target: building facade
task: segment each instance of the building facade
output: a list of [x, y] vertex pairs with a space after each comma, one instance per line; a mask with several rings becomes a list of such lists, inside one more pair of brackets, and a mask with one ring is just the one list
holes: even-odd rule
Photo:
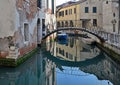
[[[42, 36], [46, 33], [47, 26], [46, 21], [47, 23], [47, 19], [45, 18], [48, 18], [47, 15], [54, 16], [54, 20], [55, 22], [55, 18], [54, 13], [49, 13], [47, 12], [55, 10], [55, 0], [52, 0], [51, 1], [51, 3], [47, 2], [51, 0], [47, 0], [10, 0], [12, 1], [6, 0], [1, 0], [0, 3], [0, 11], [2, 11], [0, 14], [0, 58], [4, 58], [17, 59], [28, 53], [37, 47], [38, 46], [36, 45], [41, 43]], [[54, 7], [49, 8], [48, 6], [50, 5]], [[55, 28], [55, 24], [53, 27]], [[51, 21], [53, 21], [52, 19]]]
[[103, 27], [104, 31], [111, 33], [118, 33], [118, 28], [119, 28], [118, 24], [119, 18], [119, 3], [118, 5], [117, 1], [113, 0], [109, 1], [108, 0], [104, 0], [103, 3]]
[[[119, 33], [120, 29], [118, 28], [120, 28], [119, 23], [119, 5], [118, 1], [114, 0], [80, 0], [76, 2], [68, 2], [61, 5], [57, 6], [57, 13], [56, 11], [57, 17], [57, 26], [60, 27], [66, 26], [66, 24], [68, 24], [75, 27], [75, 26], [91, 29], [96, 28], [96, 29], [104, 31], [110, 33]], [[76, 13], [74, 12], [75, 10], [74, 10], [76, 7]]]
[[57, 27], [75, 27], [76, 25], [76, 27], [80, 26], [80, 22], [79, 24], [80, 20], [79, 21], [80, 17], [79, 15], [80, 13], [80, 5], [81, 1], [75, 2], [70, 1], [66, 3], [59, 6], [58, 5], [56, 10], [58, 11], [56, 11], [57, 23]]
[[79, 0], [81, 1], [73, 2], [68, 2], [65, 4], [63, 4], [57, 7], [57, 24], [58, 28], [60, 26], [68, 26], [65, 24], [69, 24], [69, 26], [80, 27], [87, 28], [91, 28], [95, 27], [93, 28], [97, 27], [102, 28], [102, 23], [103, 25], [102, 20], [103, 20], [102, 13], [102, 0]]
[[85, 28], [89, 28], [87, 29], [92, 28], [90, 29], [95, 28], [96, 28], [96, 27], [100, 29], [102, 28], [102, 23], [103, 25], [102, 21], [103, 19], [102, 15], [103, 17], [102, 12], [102, 1], [104, 0], [84, 0], [84, 2], [80, 4], [80, 11], [81, 9], [80, 14], [80, 19], [82, 22], [82, 27]]

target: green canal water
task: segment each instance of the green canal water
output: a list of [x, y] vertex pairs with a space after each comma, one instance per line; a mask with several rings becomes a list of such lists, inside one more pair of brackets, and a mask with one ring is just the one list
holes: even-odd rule
[[95, 46], [93, 45], [88, 45], [87, 43], [83, 42], [82, 38], [78, 37], [68, 37], [70, 38], [66, 41], [60, 40], [62, 41], [52, 42], [54, 41], [51, 42], [47, 40], [46, 41], [35, 55], [22, 64], [16, 68], [0, 67], [0, 85], [120, 85], [120, 65], [116, 63], [105, 53]]

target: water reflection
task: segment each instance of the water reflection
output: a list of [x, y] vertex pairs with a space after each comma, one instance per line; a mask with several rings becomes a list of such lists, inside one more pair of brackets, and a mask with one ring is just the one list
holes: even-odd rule
[[[69, 43], [63, 44], [59, 43], [59, 41], [57, 42], [52, 42], [48, 44], [47, 42], [46, 46], [47, 44], [47, 50], [49, 51], [55, 56], [65, 60], [74, 61], [84, 61], [84, 60], [92, 58], [97, 56], [98, 54], [99, 56], [100, 50], [94, 46], [88, 45], [82, 42], [82, 38], [80, 37], [74, 38], [76, 37], [69, 37], [68, 42]], [[60, 41], [63, 42], [65, 41]]]
[[1, 67], [0, 70], [0, 85], [56, 85], [56, 82], [55, 77], [56, 79], [55, 72], [56, 67], [55, 64], [53, 62], [48, 60], [48, 59], [41, 57], [42, 55], [42, 53], [39, 53], [37, 54], [26, 62], [20, 66], [16, 68], [9, 68]]
[[40, 48], [38, 53], [31, 58], [23, 64], [16, 68], [10, 68], [0, 67], [0, 85], [68, 85], [66, 84], [71, 85], [120, 85], [120, 66], [110, 59], [110, 57], [106, 55], [106, 54], [96, 47], [94, 46], [87, 45], [83, 43], [82, 44], [81, 38], [74, 38], [70, 37], [67, 44], [63, 44], [56, 42], [48, 42], [42, 46], [47, 45], [43, 48]]

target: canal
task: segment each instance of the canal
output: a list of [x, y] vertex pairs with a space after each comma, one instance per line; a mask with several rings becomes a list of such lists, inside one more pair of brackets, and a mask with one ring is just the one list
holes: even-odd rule
[[64, 42], [63, 40], [57, 41], [49, 40], [51, 41], [46, 40], [44, 44], [43, 43], [40, 49], [39, 47], [39, 51], [36, 54], [21, 65], [16, 68], [0, 67], [0, 85], [120, 85], [120, 65], [114, 62], [109, 56], [94, 45], [89, 45], [88, 43], [84, 42], [82, 38], [80, 37], [69, 37], [67, 41], [65, 40]]

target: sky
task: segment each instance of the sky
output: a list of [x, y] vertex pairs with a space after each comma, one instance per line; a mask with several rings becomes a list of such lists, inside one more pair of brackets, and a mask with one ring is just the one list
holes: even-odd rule
[[56, 6], [57, 6], [68, 1], [73, 1], [71, 0], [56, 0]]

